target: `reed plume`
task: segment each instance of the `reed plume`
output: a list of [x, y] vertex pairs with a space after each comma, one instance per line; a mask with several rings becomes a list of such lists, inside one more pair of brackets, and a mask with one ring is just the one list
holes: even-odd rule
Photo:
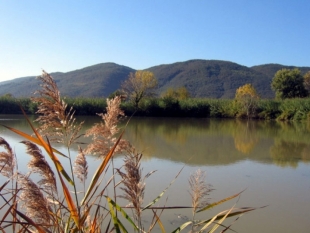
[[41, 76], [37, 77], [42, 81], [41, 89], [35, 92], [35, 96], [31, 98], [33, 102], [38, 104], [38, 109], [36, 113], [40, 116], [35, 120], [40, 123], [39, 129], [42, 135], [49, 136], [50, 141], [54, 142], [63, 143], [69, 147], [73, 143], [81, 136], [79, 132], [82, 126], [83, 122], [76, 124], [76, 120], [74, 116], [74, 112], [71, 107], [68, 111], [66, 102], [61, 99], [60, 93], [56, 83], [51, 75], [43, 71]]
[[86, 181], [88, 173], [88, 166], [86, 158], [84, 153], [81, 147], [79, 147], [79, 153], [76, 158], [74, 164], [74, 175], [75, 173], [77, 177], [82, 183]]
[[[122, 117], [124, 117], [124, 112], [120, 109], [121, 97], [117, 96], [112, 99], [107, 99], [107, 105], [105, 114], [101, 113], [96, 115], [101, 117], [102, 121], [100, 123], [96, 123], [93, 127], [86, 132], [85, 136], [88, 137], [92, 136], [92, 141], [85, 150], [85, 154], [93, 154], [98, 156], [103, 157], [107, 154], [116, 142], [116, 134], [120, 131], [117, 125]], [[119, 143], [115, 150], [115, 153], [119, 153], [126, 150], [131, 147], [128, 141], [122, 139]]]
[[47, 200], [44, 196], [40, 189], [29, 177], [19, 173], [17, 175], [17, 180], [19, 184], [21, 187], [21, 194], [19, 198], [22, 203], [21, 207], [25, 209], [26, 215], [33, 220], [38, 224], [40, 224], [47, 225], [51, 223], [51, 214], [50, 216], [51, 209]]
[[11, 147], [10, 146], [7, 142], [6, 140], [1, 137], [0, 138], [0, 146], [3, 146], [6, 151], [0, 152], [0, 170], [1, 174], [8, 178], [12, 177], [14, 173], [15, 161], [15, 157]]
[[56, 180], [55, 175], [42, 153], [42, 152], [35, 144], [28, 141], [22, 141], [21, 143], [25, 144], [27, 148], [27, 153], [31, 156], [31, 160], [28, 163], [28, 167], [32, 172], [40, 174], [42, 178], [38, 183], [38, 184], [43, 186], [46, 190], [46, 191], [50, 191], [57, 192]]
[[201, 171], [199, 168], [195, 173], [191, 174], [189, 181], [191, 200], [192, 198], [193, 215], [197, 210], [198, 208], [202, 208], [208, 204], [209, 200], [208, 196], [212, 190], [211, 185], [206, 184], [206, 175], [205, 171]]
[[133, 205], [135, 212], [135, 218], [141, 230], [142, 228], [141, 215], [144, 196], [145, 186], [145, 178], [141, 177], [142, 169], [140, 168], [141, 162], [142, 154], [136, 153], [134, 151], [127, 154], [124, 159], [124, 166], [125, 172], [118, 170], [118, 172], [122, 179], [123, 187], [120, 188], [124, 191], [124, 195], [119, 196], [129, 201]]

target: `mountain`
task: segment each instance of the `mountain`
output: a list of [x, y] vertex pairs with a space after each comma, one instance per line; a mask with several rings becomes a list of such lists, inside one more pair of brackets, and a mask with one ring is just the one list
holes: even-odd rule
[[[118, 89], [121, 83], [130, 73], [136, 71], [131, 68], [113, 63], [103, 63], [81, 69], [65, 73], [58, 72], [56, 73], [50, 73], [54, 79], [62, 95], [63, 96], [76, 97], [80, 96], [89, 97], [97, 97], [106, 96]], [[27, 97], [32, 95], [34, 91], [38, 89], [41, 82], [34, 77], [30, 77], [18, 78], [10, 81], [0, 82], [0, 96], [9, 93], [16, 97]]]
[[260, 65], [251, 67], [251, 69], [255, 70], [256, 71], [266, 75], [269, 77], [273, 77], [278, 70], [285, 69], [291, 69], [298, 68], [301, 72], [303, 75], [310, 70], [310, 67], [302, 67], [290, 66], [286, 66], [278, 64], [266, 64], [264, 65]]
[[[262, 98], [274, 98], [274, 93], [269, 86], [276, 71], [285, 68], [291, 69], [298, 68], [304, 73], [310, 70], [310, 67], [305, 67], [285, 66], [277, 64], [268, 64], [250, 67], [243, 66], [233, 62], [217, 60], [191, 60], [187, 61], [155, 66], [145, 69], [153, 72], [158, 80], [159, 86], [158, 95], [170, 87], [180, 87], [185, 86], [189, 91], [193, 97], [222, 98], [233, 98], [237, 88], [247, 83], [251, 83]], [[135, 72], [135, 70], [129, 67], [120, 65], [113, 63], [102, 63], [66, 73], [57, 72], [51, 73], [57, 84], [62, 96], [75, 97], [106, 97], [120, 87], [121, 82], [128, 78], [129, 72]], [[29, 97], [39, 88], [40, 82], [34, 76], [19, 78], [8, 81], [0, 82], [0, 96], [9, 93], [16, 97]]]
[[274, 96], [272, 89], [271, 91], [270, 83], [272, 78], [264, 74], [255, 71], [250, 68], [231, 62], [215, 60], [190, 60], [190, 61], [174, 63], [174, 64], [156, 66], [148, 69], [153, 72], [158, 79], [159, 83], [159, 91], [162, 92], [171, 87], [178, 87], [185, 86], [194, 97], [223, 98], [233, 98], [237, 88], [247, 83], [251, 83], [262, 97], [266, 98], [270, 98]]

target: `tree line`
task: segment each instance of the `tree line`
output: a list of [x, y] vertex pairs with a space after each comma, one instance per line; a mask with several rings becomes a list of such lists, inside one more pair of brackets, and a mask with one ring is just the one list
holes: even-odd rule
[[[265, 100], [260, 98], [252, 84], [246, 84], [240, 87], [236, 91], [235, 98], [231, 100], [217, 99], [207, 99], [191, 98], [190, 94], [186, 87], [173, 87], [169, 88], [157, 96], [156, 91], [158, 85], [158, 81], [153, 73], [149, 71], [137, 71], [129, 75], [128, 79], [123, 82], [120, 89], [111, 94], [108, 98], [111, 98], [117, 95], [121, 96], [123, 100], [121, 106], [127, 115], [149, 116], [186, 117], [217, 117], [221, 118], [226, 117], [232, 118], [236, 117], [243, 118], [278, 119], [282, 120], [301, 119], [306, 119], [310, 118], [310, 102], [309, 98], [303, 98], [309, 96], [310, 86], [310, 71], [303, 76], [298, 69], [289, 70], [283, 69], [276, 72], [271, 84], [272, 89], [276, 92], [276, 98], [273, 100]], [[67, 105], [75, 109], [77, 115], [94, 115], [106, 107], [106, 100], [102, 98], [65, 98]], [[30, 99], [24, 98], [15, 99], [10, 93], [0, 97], [0, 113], [20, 113], [20, 105], [30, 114], [35, 113], [37, 107]]]

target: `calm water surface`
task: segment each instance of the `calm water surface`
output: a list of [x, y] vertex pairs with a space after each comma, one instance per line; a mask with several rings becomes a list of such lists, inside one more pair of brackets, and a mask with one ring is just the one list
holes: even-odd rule
[[[233, 201], [197, 216], [198, 219], [205, 219], [222, 210], [229, 208], [236, 203], [237, 207], [247, 206], [258, 207], [268, 205], [268, 207], [243, 215], [231, 228], [241, 233], [247, 232], [258, 233], [280, 232], [284, 233], [299, 232], [309, 232], [310, 224], [309, 220], [310, 202], [310, 125], [305, 123], [295, 124], [273, 122], [253, 121], [201, 119], [133, 118], [127, 127], [125, 136], [138, 150], [143, 152], [144, 156], [142, 163], [144, 175], [153, 170], [158, 170], [147, 180], [146, 187], [145, 204], [147, 204], [166, 188], [183, 166], [183, 171], [162, 199], [160, 205], [172, 206], [177, 205], [190, 205], [190, 199], [188, 183], [189, 175], [199, 168], [207, 172], [207, 183], [211, 184], [215, 190], [210, 195], [211, 201], [216, 201], [239, 192], [245, 190], [238, 201]], [[1, 127], [0, 136], [5, 138], [16, 152], [20, 171], [27, 172], [26, 165], [28, 158], [24, 151], [24, 146], [20, 144], [21, 138]], [[191, 211], [167, 210], [162, 216], [162, 220], [168, 233], [173, 230], [183, 222], [191, 218]], [[22, 116], [0, 115], [0, 123], [30, 133], [30, 129]], [[98, 117], [84, 117], [86, 129], [94, 123], [99, 121]], [[95, 171], [98, 161], [89, 157], [90, 171]], [[123, 157], [119, 156], [115, 162], [117, 166], [121, 166]], [[152, 214], [145, 212], [145, 226], [148, 227], [148, 216]]]

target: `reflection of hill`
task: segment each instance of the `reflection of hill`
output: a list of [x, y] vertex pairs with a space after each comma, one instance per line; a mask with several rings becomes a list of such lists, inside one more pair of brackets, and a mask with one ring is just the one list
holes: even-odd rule
[[[146, 118], [133, 118], [128, 125], [124, 137], [130, 141], [138, 150], [143, 152], [146, 159], [152, 157], [195, 165], [223, 165], [237, 162], [246, 159], [266, 163], [272, 162], [281, 166], [289, 166], [296, 167], [299, 161], [310, 162], [310, 128], [301, 123], [296, 124], [277, 122], [253, 121], [206, 119]], [[22, 116], [5, 116], [1, 115], [0, 120], [1, 124], [7, 125], [25, 132], [31, 133], [30, 128]], [[79, 117], [78, 120], [85, 120], [83, 131], [89, 128], [96, 122], [100, 121], [100, 117]], [[20, 141], [21, 137], [9, 132], [10, 137]], [[0, 128], [0, 134], [5, 133], [9, 133], [4, 128]], [[89, 142], [90, 138], [83, 138], [79, 141]]]

